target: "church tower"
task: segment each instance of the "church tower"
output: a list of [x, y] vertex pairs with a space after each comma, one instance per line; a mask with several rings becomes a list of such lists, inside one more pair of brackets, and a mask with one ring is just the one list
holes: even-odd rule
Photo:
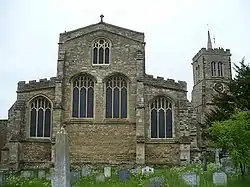
[[204, 119], [205, 113], [209, 111], [212, 107], [212, 95], [217, 93], [224, 92], [226, 88], [225, 83], [231, 80], [232, 76], [231, 69], [231, 60], [230, 58], [231, 54], [229, 49], [224, 50], [223, 48], [213, 48], [209, 30], [208, 35], [207, 48], [203, 48], [193, 57], [192, 61], [193, 71], [193, 80], [194, 84], [192, 92], [192, 103], [197, 113], [197, 116], [199, 123], [204, 123]]

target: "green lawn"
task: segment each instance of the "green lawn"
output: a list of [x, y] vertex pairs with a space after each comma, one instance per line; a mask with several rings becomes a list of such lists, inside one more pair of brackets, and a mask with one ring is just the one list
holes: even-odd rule
[[[149, 178], [156, 176], [163, 176], [166, 178], [166, 182], [165, 187], [188, 187], [180, 178], [180, 174], [186, 171], [186, 170], [191, 171], [189, 170], [195, 171], [199, 174], [200, 178], [200, 187], [213, 187], [212, 180], [212, 171], [205, 172], [201, 172], [200, 167], [194, 167], [187, 167], [179, 169], [180, 168], [172, 169], [155, 169], [155, 174], [150, 176], [144, 176], [140, 175], [136, 176], [132, 175], [130, 176], [130, 180], [122, 183], [118, 182], [118, 178], [117, 174], [113, 173], [111, 178], [106, 180], [104, 183], [96, 183], [94, 174], [92, 177], [83, 177], [74, 183], [73, 187], [146, 187], [149, 183]], [[51, 186], [49, 181], [42, 181], [38, 179], [24, 179], [13, 175], [6, 178], [8, 183], [5, 187], [47, 187]], [[250, 187], [250, 176], [246, 177], [245, 181], [240, 179], [242, 178], [236, 176], [228, 177], [228, 187]]]

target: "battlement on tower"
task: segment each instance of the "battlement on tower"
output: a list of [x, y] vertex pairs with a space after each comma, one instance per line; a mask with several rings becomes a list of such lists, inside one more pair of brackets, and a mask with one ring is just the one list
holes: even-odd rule
[[145, 74], [144, 80], [143, 81], [144, 83], [149, 85], [158, 86], [166, 88], [171, 89], [182, 91], [187, 91], [187, 83], [184, 81], [179, 81], [177, 82], [173, 79], [166, 79], [166, 80], [162, 77], [157, 76], [156, 78], [152, 75]]
[[230, 49], [225, 49], [218, 47], [220, 48], [209, 49], [203, 48], [202, 47], [199, 51], [193, 58], [193, 61], [195, 61], [199, 59], [201, 55], [220, 55], [227, 56], [231, 56], [231, 54]]
[[41, 89], [48, 88], [50, 88], [55, 87], [56, 79], [56, 77], [52, 77], [48, 80], [47, 78], [41, 79], [40, 78], [38, 82], [35, 80], [30, 80], [29, 82], [23, 81], [19, 81], [18, 83], [17, 92], [22, 92]]

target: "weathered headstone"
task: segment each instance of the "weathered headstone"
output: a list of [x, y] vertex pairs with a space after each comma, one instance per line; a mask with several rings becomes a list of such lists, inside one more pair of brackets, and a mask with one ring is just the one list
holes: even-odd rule
[[102, 174], [98, 174], [96, 177], [96, 182], [104, 182], [105, 181], [105, 177], [104, 174], [100, 173]]
[[0, 186], [6, 185], [5, 184], [5, 176], [4, 171], [0, 171]]
[[220, 149], [215, 149], [215, 162], [217, 166], [220, 166], [220, 162], [219, 155]]
[[227, 175], [223, 172], [217, 172], [213, 173], [213, 183], [215, 186], [218, 185], [227, 185]]
[[85, 176], [83, 177], [90, 176], [92, 173], [92, 171], [90, 167], [83, 167], [82, 169], [81, 176]]
[[143, 168], [142, 169], [142, 175], [145, 175], [154, 174], [154, 168], [152, 168], [148, 166], [147, 166]]
[[32, 171], [21, 171], [21, 176], [25, 178], [30, 178], [34, 177], [34, 172]]
[[61, 127], [61, 128], [57, 134], [56, 135], [55, 154], [55, 171], [53, 176], [52, 179], [53, 180], [52, 187], [70, 187], [70, 173], [69, 160], [68, 141], [68, 135], [64, 127]]
[[79, 171], [74, 171], [70, 172], [70, 178], [71, 184], [78, 180], [81, 176], [81, 172]]
[[165, 183], [165, 179], [162, 175], [161, 177], [157, 176], [157, 177], [150, 178], [149, 180], [150, 184], [164, 184]]
[[196, 173], [190, 172], [191, 173], [186, 173], [182, 174], [182, 178], [185, 182], [186, 184], [191, 186], [198, 187], [200, 183], [200, 179], [199, 176], [196, 175]]
[[111, 177], [111, 167], [104, 167], [104, 176], [107, 178]]
[[45, 170], [39, 170], [38, 173], [38, 178], [41, 179], [45, 178], [46, 176]]
[[124, 170], [120, 170], [119, 173], [119, 180], [120, 182], [129, 180], [129, 170], [127, 169], [122, 169]]

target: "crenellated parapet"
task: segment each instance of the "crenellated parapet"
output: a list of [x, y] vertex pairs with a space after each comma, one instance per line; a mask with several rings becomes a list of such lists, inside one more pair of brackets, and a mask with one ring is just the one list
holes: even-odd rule
[[181, 81], [175, 82], [175, 80], [173, 79], [169, 79], [165, 80], [163, 77], [159, 77], [157, 76], [156, 78], [152, 75], [145, 74], [144, 81], [143, 79], [144, 84], [152, 85], [154, 86], [158, 86], [170, 89], [178, 90], [179, 91], [183, 91], [187, 92], [187, 83], [185, 81]]
[[36, 90], [47, 88], [51, 88], [55, 87], [56, 79], [56, 77], [52, 77], [48, 80], [47, 78], [41, 79], [39, 79], [38, 83], [36, 80], [32, 80], [27, 83], [26, 81], [19, 81], [18, 83], [17, 92], [22, 92]]
[[193, 57], [193, 61], [194, 61], [198, 60], [201, 55], [218, 55], [227, 56], [231, 56], [231, 54], [230, 49], [217, 48], [211, 49], [201, 48], [197, 54]]

